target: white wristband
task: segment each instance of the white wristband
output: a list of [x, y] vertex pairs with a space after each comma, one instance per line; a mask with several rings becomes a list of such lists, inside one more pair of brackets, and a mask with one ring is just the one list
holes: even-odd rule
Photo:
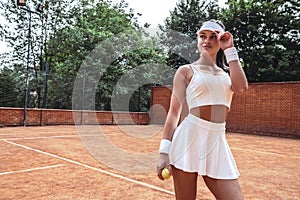
[[162, 139], [160, 142], [159, 153], [162, 153], [169, 154], [169, 152], [171, 145], [171, 141], [170, 141], [166, 139]]
[[228, 48], [224, 50], [224, 53], [226, 57], [227, 63], [230, 63], [231, 61], [235, 61], [239, 60], [239, 57], [237, 51], [235, 47], [230, 47], [232, 48]]

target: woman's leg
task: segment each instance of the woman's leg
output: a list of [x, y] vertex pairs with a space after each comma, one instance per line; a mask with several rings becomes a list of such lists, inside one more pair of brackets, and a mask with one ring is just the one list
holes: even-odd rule
[[218, 200], [242, 200], [243, 198], [241, 188], [239, 184], [238, 179], [228, 180], [214, 179], [207, 176], [203, 176], [203, 178], [207, 186], [216, 198]]
[[185, 172], [172, 166], [172, 176], [173, 176], [175, 192], [176, 196], [176, 200], [194, 200], [196, 199], [197, 187], [197, 181], [198, 173], [193, 173]]

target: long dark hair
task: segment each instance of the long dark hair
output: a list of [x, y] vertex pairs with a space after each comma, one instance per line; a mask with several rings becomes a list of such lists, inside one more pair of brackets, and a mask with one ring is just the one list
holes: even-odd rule
[[[216, 65], [222, 69], [226, 72], [229, 73], [228, 65], [225, 59], [224, 51], [221, 49], [220, 49], [217, 54], [216, 61]], [[208, 21], [216, 23], [219, 25], [225, 30], [225, 26], [224, 25], [221, 21], [213, 19], [212, 19]]]
[[217, 54], [216, 61], [216, 65], [222, 69], [226, 72], [229, 73], [229, 68], [227, 62], [226, 63], [225, 58], [224, 51], [221, 49], [220, 49]]

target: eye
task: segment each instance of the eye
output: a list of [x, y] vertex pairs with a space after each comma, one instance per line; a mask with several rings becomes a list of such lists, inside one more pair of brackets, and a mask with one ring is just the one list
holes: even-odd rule
[[207, 37], [204, 35], [199, 35], [199, 38], [204, 39]]
[[218, 36], [214, 35], [209, 38], [213, 39], [217, 39], [217, 37]]

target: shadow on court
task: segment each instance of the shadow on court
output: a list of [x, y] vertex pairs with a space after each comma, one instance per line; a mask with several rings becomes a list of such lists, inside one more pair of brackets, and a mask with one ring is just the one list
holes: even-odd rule
[[[0, 199], [106, 199], [156, 199], [161, 200], [174, 199], [174, 195], [172, 179], [161, 181], [157, 178], [155, 168], [158, 148], [162, 127], [152, 125], [150, 126], [59, 126], [29, 127], [16, 127], [0, 128]], [[249, 135], [233, 133], [227, 133], [227, 139], [235, 158], [241, 175], [240, 180], [245, 199], [300, 199], [300, 166], [300, 140]], [[197, 199], [214, 199], [199, 176]]]

